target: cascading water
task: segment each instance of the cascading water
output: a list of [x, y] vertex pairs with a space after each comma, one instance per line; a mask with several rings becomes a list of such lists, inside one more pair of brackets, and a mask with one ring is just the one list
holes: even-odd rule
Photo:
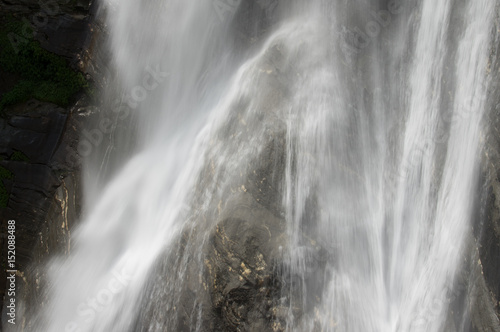
[[[423, 1], [404, 5], [409, 12], [399, 8], [391, 14], [403, 16], [392, 20], [399, 27], [404, 21], [410, 27], [401, 27], [401, 35], [388, 43], [396, 51], [385, 56], [402, 56], [388, 60], [380, 58], [385, 49], [370, 49], [370, 63], [358, 71], [352, 66], [354, 81], [340, 75], [334, 60], [317, 59], [314, 63], [321, 63], [320, 70], [306, 72], [311, 75], [299, 84], [295, 125], [289, 125], [291, 140], [289, 157], [286, 207], [291, 236], [290, 257], [293, 273], [300, 275], [301, 298], [307, 297], [308, 287], [315, 287], [302, 264], [310, 258], [300, 249], [308, 237], [332, 243], [335, 260], [327, 265], [325, 272], [326, 290], [319, 304], [319, 322], [307, 320], [301, 330], [312, 330], [319, 325], [323, 331], [443, 331], [447, 322], [447, 291], [453, 288], [454, 278], [462, 252], [464, 235], [469, 226], [477, 168], [477, 154], [481, 132], [480, 124], [485, 106], [489, 47], [489, 32], [494, 3], [490, 1], [464, 3]], [[314, 229], [310, 229], [306, 206], [310, 195], [317, 195], [318, 206]], [[400, 66], [400, 71], [384, 73], [383, 66], [392, 62]], [[463, 16], [461, 25], [449, 23], [458, 13]], [[389, 22], [391, 13], [386, 11], [378, 17]], [[408, 54], [397, 54], [400, 46], [407, 47]], [[288, 327], [294, 329], [294, 316], [290, 314]], [[313, 236], [299, 236], [306, 228]], [[368, 75], [368, 83], [361, 82]]]
[[[268, 325], [252, 325], [250, 313], [245, 323], [222, 314], [231, 324], [247, 324], [249, 331], [264, 326], [273, 331], [443, 331], [451, 326], [447, 291], [453, 287], [469, 225], [476, 182], [483, 114], [487, 106], [488, 60], [495, 0], [441, 1], [390, 1], [377, 4], [366, 1], [215, 1], [162, 0], [157, 2], [106, 0], [113, 63], [121, 90], [127, 93], [137, 127], [137, 146], [121, 169], [102, 186], [88, 185], [88, 214], [73, 234], [71, 255], [53, 258], [47, 267], [49, 304], [32, 315], [26, 324], [29, 331], [195, 331], [222, 330], [219, 325], [207, 325], [210, 310], [220, 302], [211, 287], [220, 281], [211, 278], [214, 261], [206, 258], [216, 235], [248, 215], [256, 220], [267, 219], [283, 226], [283, 233], [270, 250], [281, 282], [275, 284]], [[102, 155], [108, 157], [109, 143], [87, 169], [97, 174], [103, 168]], [[270, 265], [267, 253], [248, 242], [240, 245], [258, 252]], [[234, 307], [234, 317], [241, 317], [244, 306]], [[244, 264], [240, 280], [251, 274]], [[263, 16], [249, 15], [256, 7]], [[454, 323], [456, 332], [467, 328]], [[271, 236], [275, 228], [265, 224]]]

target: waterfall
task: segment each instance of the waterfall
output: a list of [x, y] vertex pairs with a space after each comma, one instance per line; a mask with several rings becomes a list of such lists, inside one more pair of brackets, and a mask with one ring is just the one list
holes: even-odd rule
[[[368, 50], [371, 63], [360, 72], [355, 66], [351, 67], [354, 83], [339, 74], [335, 61], [316, 60], [323, 65], [316, 71], [308, 70], [309, 77], [301, 82], [297, 94], [300, 100], [288, 129], [291, 137], [286, 202], [288, 220], [294, 225], [289, 230], [292, 242], [290, 249], [291, 273], [299, 276], [297, 301], [305, 307], [315, 302], [304, 300], [319, 281], [325, 283], [325, 292], [317, 305], [319, 318], [306, 320], [301, 330], [314, 330], [315, 325], [324, 331], [443, 331], [447, 322], [448, 304], [464, 243], [464, 236], [469, 228], [474, 191], [478, 172], [477, 161], [488, 82], [489, 33], [494, 3], [490, 1], [464, 3], [423, 1], [403, 5], [392, 13], [387, 10], [378, 14], [388, 24], [409, 26], [399, 27], [401, 35], [386, 43], [397, 51], [403, 39], [406, 54], [373, 48]], [[308, 276], [303, 263], [310, 259], [303, 248], [311, 247], [311, 238], [332, 244], [330, 252], [336, 259], [328, 263], [323, 276]], [[307, 204], [311, 197], [319, 203], [314, 212], [308, 211]], [[287, 327], [293, 330], [296, 324], [291, 311]], [[400, 69], [389, 68], [386, 73], [381, 72], [387, 63], [399, 65]], [[462, 24], [450, 23], [462, 14]]]
[[[100, 147], [86, 165], [86, 207], [83, 219], [73, 234], [70, 256], [53, 257], [46, 267], [48, 303], [27, 318], [26, 331], [122, 332], [127, 331], [219, 331], [220, 325], [208, 326], [210, 317], [218, 317], [209, 306], [224, 302], [212, 287], [221, 281], [212, 276], [215, 258], [206, 258], [231, 241], [225, 232], [242, 230], [273, 238], [267, 249], [254, 247], [251, 241], [233, 244], [258, 252], [255, 273], [242, 262], [224, 269], [242, 269], [241, 280], [273, 265], [279, 280], [266, 298], [270, 298], [268, 323], [252, 318], [250, 309], [234, 304], [234, 318], [248, 313], [245, 322], [222, 315], [233, 324], [246, 324], [251, 332], [265, 325], [264, 331], [375, 331], [380, 332], [445, 331], [454, 319], [449, 299], [465, 249], [465, 235], [471, 227], [472, 206], [479, 170], [479, 154], [485, 129], [483, 118], [488, 106], [490, 40], [496, 6], [494, 0], [332, 1], [159, 0], [155, 1], [103, 0], [110, 36], [111, 66], [115, 76], [107, 90], [101, 112], [123, 130]], [[466, 331], [466, 327], [453, 321], [454, 331]], [[252, 218], [259, 227], [247, 226], [244, 218]], [[239, 281], [228, 280], [226, 289]]]

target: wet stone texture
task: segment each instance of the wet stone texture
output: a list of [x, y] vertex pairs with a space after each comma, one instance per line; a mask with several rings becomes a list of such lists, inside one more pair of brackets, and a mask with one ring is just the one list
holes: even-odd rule
[[282, 287], [279, 267], [282, 260], [281, 252], [284, 241], [284, 221], [274, 216], [260, 205], [247, 194], [242, 194], [238, 204], [234, 205], [224, 218], [217, 225], [212, 235], [208, 249], [208, 256], [205, 261], [208, 277], [208, 281], [211, 286], [210, 295], [213, 305], [212, 309], [216, 317], [220, 329], [225, 331], [280, 330], [280, 318], [279, 305], [280, 291]]
[[[469, 256], [471, 273], [468, 292], [470, 300], [468, 306], [471, 313], [471, 331], [491, 331], [496, 332], [500, 331], [500, 115], [500, 101], [498, 93], [499, 85], [497, 78], [500, 72], [500, 45], [496, 43], [489, 56], [489, 71], [491, 79], [487, 105], [489, 109], [486, 114], [485, 121], [488, 125], [487, 130], [482, 138], [484, 145], [482, 153], [482, 164], [477, 203], [478, 207], [474, 216], [474, 222], [472, 235], [473, 239]], [[500, 20], [498, 14], [495, 23], [498, 31]], [[491, 36], [495, 39], [495, 32]], [[498, 32], [496, 36], [498, 41]]]

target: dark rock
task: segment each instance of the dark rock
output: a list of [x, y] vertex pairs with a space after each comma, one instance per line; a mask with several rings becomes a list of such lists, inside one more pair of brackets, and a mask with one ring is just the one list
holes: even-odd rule
[[80, 54], [87, 46], [87, 41], [90, 35], [90, 29], [91, 17], [87, 14], [64, 14], [49, 20], [47, 25], [46, 25], [38, 30], [37, 39], [40, 43], [42, 47], [53, 53], [72, 59], [74, 59], [76, 54]]
[[[18, 272], [18, 300], [23, 299], [24, 307], [18, 307], [19, 326], [36, 310], [41, 309], [46, 301], [43, 285], [46, 279], [43, 264], [50, 256], [59, 253], [65, 254], [71, 250], [70, 232], [79, 217], [81, 208], [80, 164], [81, 160], [78, 151], [78, 143], [85, 116], [84, 112], [91, 103], [86, 96], [79, 95], [75, 104], [66, 109], [34, 100], [6, 108], [0, 122], [0, 147], [1, 165], [13, 173], [13, 178], [3, 181], [9, 195], [8, 206], [0, 210], [1, 225], [0, 236], [0, 247], [6, 248], [7, 219], [16, 220], [16, 268]], [[102, 86], [101, 65], [106, 53], [93, 51], [102, 42], [102, 20], [93, 25], [96, 14], [96, 2], [89, 0], [63, 1], [41, 0], [0, 0], [0, 20], [10, 15], [25, 23], [25, 33], [34, 30], [34, 36], [46, 50], [66, 58], [74, 69], [78, 69]], [[17, 75], [1, 72], [0, 94], [10, 91], [21, 78]], [[21, 153], [26, 160], [22, 161], [10, 160], [15, 153]], [[5, 283], [0, 283], [0, 297], [4, 297]], [[0, 276], [5, 281], [5, 269], [1, 269]], [[6, 257], [2, 254], [2, 266], [6, 265]]]
[[[500, 45], [496, 44], [496, 49], [492, 49], [490, 54], [491, 76], [492, 82], [489, 93], [490, 109], [486, 116], [489, 126], [482, 157], [481, 186], [478, 191], [478, 196], [482, 197], [480, 204], [481, 208], [475, 214], [475, 220], [474, 229], [470, 236], [475, 239], [470, 251], [473, 258], [470, 269], [475, 277], [471, 278], [469, 295], [470, 301], [471, 323], [473, 331], [500, 331], [500, 179], [498, 175], [500, 171], [500, 109], [496, 75], [500, 72]], [[499, 17], [496, 16], [496, 27], [500, 25]], [[496, 38], [498, 41], [498, 32]]]
[[[282, 83], [281, 74], [276, 68], [283, 60], [275, 47], [252, 70], [260, 77], [259, 88], [265, 93], [257, 100], [249, 102], [244, 95], [230, 107], [226, 120], [217, 131], [210, 148], [205, 153], [204, 164], [199, 173], [197, 185], [193, 192], [190, 211], [180, 218], [186, 221], [179, 238], [160, 255], [143, 296], [142, 303], [144, 307], [131, 331], [146, 331], [148, 326], [154, 325], [159, 329], [178, 331], [190, 331], [194, 325], [202, 331], [284, 331], [288, 303], [281, 303], [281, 294], [288, 291], [282, 279], [285, 252], [287, 247], [284, 214], [281, 207], [284, 175], [286, 164], [286, 132], [282, 112], [289, 96]], [[258, 149], [241, 154], [241, 150], [250, 139], [257, 140]], [[230, 168], [212, 166], [219, 157], [234, 166]]]
[[277, 22], [281, 0], [241, 0], [237, 11], [235, 15], [233, 23], [240, 35], [249, 40], [254, 40], [269, 30], [269, 28]]
[[35, 34], [35, 38], [41, 43], [42, 47], [54, 53], [65, 57], [69, 59], [75, 60], [77, 55], [87, 48], [90, 35], [91, 22], [92, 22], [91, 0], [80, 0], [75, 2], [67, 0], [61, 1], [54, 1], [48, 0], [44, 1], [26, 0], [18, 1], [0, 0], [0, 12], [22, 16], [27, 27], [34, 28]]
[[57, 147], [66, 124], [67, 118], [66, 110], [51, 104], [31, 100], [25, 104], [15, 107], [16, 111], [8, 120], [0, 119], [1, 130], [0, 135], [0, 155], [9, 156], [15, 151], [21, 151], [34, 163], [48, 163]]
[[286, 245], [285, 228], [284, 220], [276, 217], [250, 197], [247, 193], [236, 195], [235, 202], [229, 202], [230, 210], [217, 225], [211, 236], [206, 261], [208, 284], [213, 285], [210, 290], [210, 296], [216, 321], [220, 330], [229, 331], [251, 331], [255, 330], [272, 331], [284, 330], [278, 326], [284, 326], [276, 309], [279, 305], [280, 293], [282, 288], [280, 271], [283, 258], [283, 249]]
[[[0, 245], [5, 245], [7, 219], [16, 220], [16, 268], [20, 276], [18, 294], [23, 294], [23, 298], [34, 307], [41, 305], [39, 294], [39, 272], [36, 267], [50, 255], [60, 250], [69, 251], [69, 232], [71, 225], [75, 223], [80, 212], [80, 201], [81, 195], [80, 186], [79, 165], [69, 164], [65, 155], [76, 149], [78, 136], [76, 119], [77, 115], [51, 104], [33, 101], [7, 109], [7, 118], [1, 120], [3, 125], [0, 137], [4, 159], [0, 164], [13, 173], [13, 179], [6, 181], [9, 198], [7, 207], [0, 210], [0, 215], [2, 219]], [[30, 159], [26, 161], [9, 160], [14, 151], [22, 152]], [[1, 284], [0, 295], [4, 296], [4, 284]], [[0, 277], [5, 277], [5, 271], [1, 270]], [[2, 256], [2, 264], [5, 264], [5, 256]], [[36, 273], [28, 273], [34, 269]], [[73, 150], [67, 148], [73, 146]]]

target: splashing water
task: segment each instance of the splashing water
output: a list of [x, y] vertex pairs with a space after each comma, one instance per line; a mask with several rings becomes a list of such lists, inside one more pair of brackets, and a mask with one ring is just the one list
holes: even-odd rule
[[[444, 331], [448, 318], [447, 290], [452, 287], [469, 225], [476, 182], [483, 114], [487, 106], [488, 62], [491, 29], [495, 4], [494, 0], [444, 1], [390, 1], [377, 8], [365, 1], [256, 2], [164, 0], [160, 1], [106, 0], [113, 63], [121, 89], [135, 96], [134, 119], [137, 123], [137, 149], [125, 154], [126, 163], [98, 189], [89, 187], [89, 211], [74, 235], [70, 257], [54, 257], [47, 268], [50, 284], [49, 305], [31, 318], [31, 331], [175, 331], [180, 324], [175, 317], [160, 314], [148, 323], [140, 318], [146, 302], [166, 313], [174, 310], [189, 273], [202, 275], [204, 247], [220, 213], [220, 202], [228, 202], [237, 179], [250, 171], [253, 160], [262, 154], [269, 135], [284, 132], [284, 162], [272, 167], [282, 169], [280, 192], [281, 217], [286, 221], [286, 246], [283, 251], [283, 277], [290, 282], [281, 291], [280, 303], [287, 309], [281, 329], [289, 331]], [[165, 271], [166, 286], [144, 298], [145, 290], [153, 283], [152, 272], [166, 251], [179, 268]], [[189, 328], [192, 332], [209, 330], [201, 321], [203, 306], [194, 306]], [[175, 243], [187, 232], [197, 234], [188, 251], [180, 253]], [[247, 15], [244, 9], [258, 4], [268, 16]], [[102, 160], [87, 165], [93, 173], [102, 168]], [[273, 22], [262, 27], [264, 18]]]

